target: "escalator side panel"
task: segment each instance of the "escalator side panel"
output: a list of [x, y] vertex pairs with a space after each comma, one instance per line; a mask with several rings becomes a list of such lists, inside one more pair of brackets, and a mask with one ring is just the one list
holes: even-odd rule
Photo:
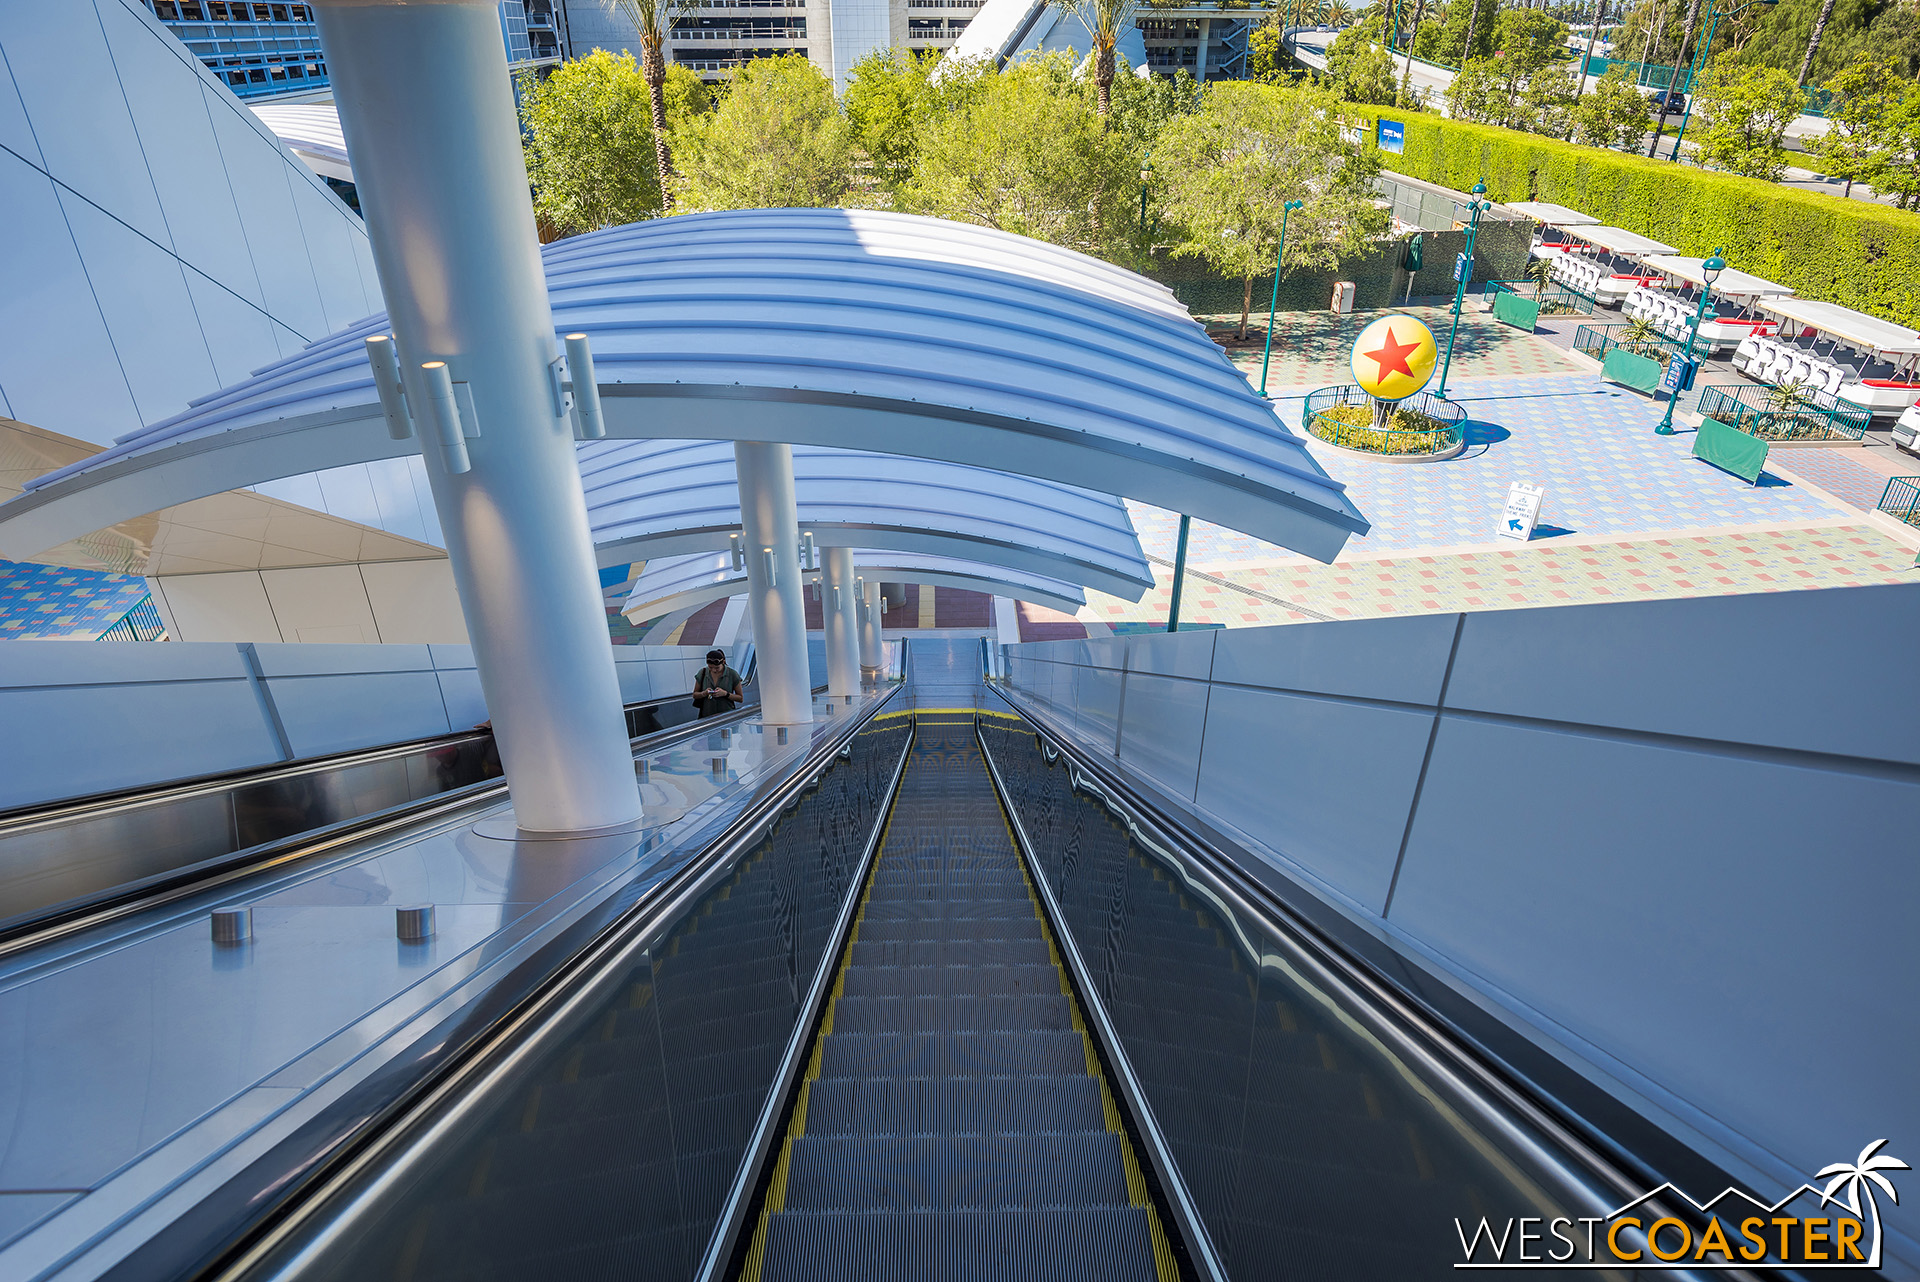
[[576, 1279], [687, 1278], [696, 1269], [839, 913], [909, 729], [902, 719], [872, 724], [853, 739], [850, 758], [836, 765], [653, 946], [632, 960], [607, 999], [583, 1010], [553, 1047], [529, 1061], [493, 1105], [464, 1124], [350, 1237], [342, 1235], [303, 1268], [302, 1277], [409, 1282], [487, 1282], [554, 1276]]
[[1458, 1259], [1454, 1217], [1593, 1213], [1559, 1205], [1464, 1118], [1419, 1088], [1416, 1074], [1350, 1020], [1287, 960], [1291, 954], [1258, 920], [1237, 918], [1223, 903], [1198, 892], [1101, 801], [1075, 790], [1065, 758], [1050, 764], [1030, 729], [987, 724], [981, 732], [1045, 877], [1219, 1255], [1235, 1282], [1301, 1277], [1321, 1279], [1441, 1276]]

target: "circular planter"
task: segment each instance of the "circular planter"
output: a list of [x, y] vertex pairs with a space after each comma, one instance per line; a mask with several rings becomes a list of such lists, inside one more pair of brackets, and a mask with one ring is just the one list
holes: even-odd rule
[[1459, 455], [1465, 449], [1464, 428], [1467, 415], [1463, 406], [1423, 391], [1395, 406], [1395, 418], [1385, 431], [1371, 425], [1373, 399], [1355, 384], [1318, 389], [1308, 395], [1302, 416], [1302, 428], [1316, 439], [1343, 451], [1387, 462], [1412, 463], [1443, 461]]

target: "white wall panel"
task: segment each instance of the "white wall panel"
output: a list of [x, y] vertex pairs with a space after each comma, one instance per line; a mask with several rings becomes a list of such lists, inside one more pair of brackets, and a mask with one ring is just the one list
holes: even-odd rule
[[1207, 721], [1209, 689], [1205, 682], [1187, 681], [1131, 671], [1127, 676], [1125, 722], [1119, 737], [1121, 760], [1159, 782], [1170, 791], [1189, 800], [1193, 799]]
[[52, 177], [163, 245], [168, 239], [160, 207], [93, 0], [69, 0], [52, 4], [13, 2], [0, 4], [0, 52], [4, 52], [39, 145], [43, 165]]
[[363, 564], [358, 567], [381, 640], [387, 644], [443, 642], [464, 644], [469, 638], [448, 560], [425, 560]]
[[0, 146], [12, 151], [35, 166], [43, 166], [44, 162], [27, 117], [24, 106], [4, 56], [4, 49], [0, 47]]
[[251, 370], [273, 359], [277, 351], [270, 321], [258, 307], [189, 267], [184, 275], [205, 342], [212, 359], [219, 387], [247, 378]]
[[1092, 742], [1105, 743], [1110, 752], [1118, 734], [1121, 693], [1121, 676], [1117, 671], [1091, 667], [1073, 667], [1068, 669], [1076, 712], [1076, 728]]
[[[653, 667], [643, 658], [637, 655], [631, 657], [622, 655], [618, 647], [615, 651], [615, 667], [623, 703], [631, 703], [653, 698], [654, 686], [650, 675]], [[677, 681], [669, 689], [677, 687]]]
[[[228, 171], [231, 196], [245, 229], [245, 244], [260, 281], [264, 305], [269, 314], [301, 336], [303, 344], [330, 332], [314, 279], [313, 268], [289, 190], [285, 166], [298, 163], [260, 133], [254, 125], [216, 104], [211, 114], [222, 157]], [[217, 91], [211, 86], [202, 88], [206, 95]]]
[[1211, 693], [1196, 803], [1287, 857], [1376, 914], [1382, 913], [1433, 720], [1431, 713], [1216, 684]]
[[300, 223], [326, 322], [326, 333], [341, 329], [379, 309], [377, 302], [370, 305], [351, 242], [351, 236], [340, 201], [314, 179], [294, 173], [289, 166], [285, 171], [291, 196]]
[[138, 423], [138, 414], [52, 182], [12, 155], [0, 153], [0, 193], [4, 193], [6, 233], [0, 237], [0, 299], [4, 300], [5, 341], [0, 343], [0, 383], [5, 383], [14, 418], [83, 439], [104, 441]]
[[267, 682], [295, 757], [307, 757], [443, 733], [450, 729], [438, 678], [431, 670], [342, 675], [272, 678]]
[[150, 423], [185, 410], [192, 399], [218, 389], [220, 385], [178, 260], [167, 251], [73, 194], [63, 192], [61, 200], [74, 240], [95, 284], [95, 293], [140, 415]]
[[158, 585], [178, 631], [169, 633], [178, 641], [193, 642], [277, 641], [283, 639], [260, 575], [254, 571], [239, 572], [161, 577], [150, 581]]
[[290, 642], [325, 643], [378, 643], [382, 639], [357, 565], [338, 565], [264, 571], [260, 573], [284, 639]]
[[1214, 681], [1431, 705], [1437, 701], [1459, 616], [1451, 613], [1402, 618], [1346, 621], [1218, 632], [1213, 669]]

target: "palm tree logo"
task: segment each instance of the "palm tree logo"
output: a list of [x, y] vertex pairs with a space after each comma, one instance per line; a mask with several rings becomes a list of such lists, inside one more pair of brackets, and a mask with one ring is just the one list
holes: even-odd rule
[[1854, 1163], [1835, 1163], [1816, 1172], [1816, 1178], [1833, 1177], [1821, 1195], [1821, 1206], [1834, 1202], [1843, 1203], [1856, 1218], [1861, 1217], [1861, 1197], [1863, 1190], [1873, 1226], [1873, 1249], [1865, 1267], [1876, 1268], [1881, 1264], [1881, 1222], [1873, 1186], [1878, 1185], [1894, 1203], [1898, 1202], [1897, 1191], [1881, 1171], [1912, 1169], [1907, 1162], [1885, 1155], [1875, 1155], [1888, 1141], [1884, 1138], [1873, 1142], [1863, 1149]]

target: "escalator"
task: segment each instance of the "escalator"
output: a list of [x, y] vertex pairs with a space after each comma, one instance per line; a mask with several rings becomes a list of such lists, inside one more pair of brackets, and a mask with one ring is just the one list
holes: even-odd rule
[[978, 685], [976, 644], [914, 641], [907, 708], [875, 715], [820, 778], [674, 907], [612, 939], [342, 1164], [252, 1224], [203, 1276], [237, 1279], [743, 1279], [1231, 1279], [1441, 1277], [1460, 1260], [1459, 1225], [1484, 1217], [1597, 1217], [1653, 1175], [1353, 958], [1029, 722]]

